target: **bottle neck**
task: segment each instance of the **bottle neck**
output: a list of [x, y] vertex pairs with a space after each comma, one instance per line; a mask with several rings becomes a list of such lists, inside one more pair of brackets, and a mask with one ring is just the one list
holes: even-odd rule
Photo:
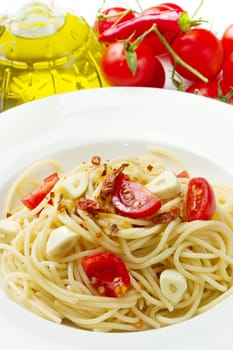
[[53, 0], [46, 1], [41, 0], [37, 2], [27, 2], [22, 6], [18, 10], [14, 15], [8, 16], [5, 21], [5, 25], [8, 31], [14, 35], [19, 37], [30, 38], [35, 38], [47, 36], [52, 35], [58, 31], [64, 24], [66, 16], [65, 11], [58, 10], [53, 7]]

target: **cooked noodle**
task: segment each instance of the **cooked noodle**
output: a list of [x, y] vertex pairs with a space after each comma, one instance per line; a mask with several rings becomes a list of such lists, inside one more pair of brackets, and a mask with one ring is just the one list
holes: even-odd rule
[[[68, 174], [64, 174], [59, 164], [50, 161], [38, 163], [24, 173], [13, 185], [9, 192], [6, 205], [6, 214], [19, 225], [18, 234], [9, 241], [2, 233], [0, 237], [1, 263], [1, 273], [3, 277], [3, 287], [8, 296], [40, 316], [56, 323], [70, 322], [80, 328], [99, 331], [135, 331], [162, 327], [184, 321], [209, 309], [232, 293], [233, 269], [233, 189], [227, 186], [213, 185], [217, 202], [216, 212], [211, 220], [187, 222], [178, 217], [167, 223], [155, 224], [149, 218], [135, 219], [119, 215], [113, 211], [110, 201], [106, 204], [109, 210], [97, 213], [93, 215], [83, 210], [75, 208], [75, 201], [59, 193], [59, 182], [73, 174], [83, 171], [88, 172], [88, 186], [82, 197], [97, 200], [100, 195], [103, 179], [125, 162], [129, 165], [123, 170], [130, 178], [144, 185], [162, 172], [166, 166], [162, 159], [154, 153], [139, 157], [130, 157], [103, 162], [99, 164], [84, 163]], [[84, 257], [95, 253], [108, 251], [120, 256], [128, 268], [131, 281], [129, 290], [122, 297], [110, 297], [99, 295], [88, 279], [81, 262]], [[48, 165], [59, 173], [60, 181], [54, 186], [52, 203], [48, 204], [48, 196], [35, 209], [30, 210], [17, 203], [16, 199], [24, 195], [28, 184], [36, 185], [36, 181], [32, 180], [37, 170]], [[68, 255], [55, 259], [49, 259], [46, 252], [46, 244], [52, 229], [63, 225], [67, 226], [80, 237]], [[175, 269], [183, 275], [187, 282], [187, 288], [181, 299], [176, 304], [167, 299], [160, 288], [160, 274], [167, 269]], [[175, 206], [182, 206], [184, 199], [182, 195], [165, 202], [159, 213]], [[188, 179], [179, 179], [184, 193], [187, 185]], [[112, 227], [117, 227], [116, 233]]]

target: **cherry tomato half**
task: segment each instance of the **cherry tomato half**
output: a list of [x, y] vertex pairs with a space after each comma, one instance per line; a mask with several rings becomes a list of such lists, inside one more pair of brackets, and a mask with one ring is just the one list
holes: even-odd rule
[[199, 220], [207, 220], [211, 219], [212, 215], [213, 215], [216, 208], [216, 204], [215, 197], [213, 190], [211, 186], [205, 178], [201, 177], [197, 177], [191, 179], [188, 185], [187, 196], [187, 217], [188, 221]]
[[136, 15], [134, 12], [129, 9], [128, 9], [121, 7], [112, 7], [103, 11], [102, 16], [96, 19], [94, 23], [94, 27], [99, 34], [103, 33], [104, 31], [117, 24], [131, 19], [135, 17]]
[[159, 198], [146, 189], [143, 185], [135, 181], [130, 181], [129, 177], [122, 173], [117, 177], [115, 184], [112, 195], [112, 202], [118, 213], [123, 216], [127, 216], [133, 218], [140, 218], [149, 216], [155, 213], [160, 208], [162, 204]]
[[126, 293], [129, 288], [130, 284], [130, 278], [127, 267], [120, 257], [114, 254], [110, 253], [98, 253], [85, 257], [82, 261], [82, 265], [93, 287], [97, 290], [99, 294], [111, 297], [118, 297], [122, 296]]
[[225, 55], [225, 58], [233, 52], [233, 23], [226, 28], [222, 36], [221, 40], [223, 47]]
[[142, 43], [137, 47], [135, 51], [137, 56], [137, 66], [135, 74], [133, 74], [128, 65], [124, 43], [120, 41], [118, 41], [108, 45], [105, 49], [100, 62], [100, 66], [103, 74], [106, 80], [110, 85], [117, 86], [151, 86], [153, 79], [153, 86], [162, 88], [165, 83], [165, 72], [163, 67], [151, 50], [148, 46]]
[[[173, 40], [172, 47], [176, 54], [182, 58], [183, 60], [202, 74], [207, 78], [210, 79], [214, 78], [220, 71], [222, 67], [224, 56], [223, 47], [221, 42], [214, 33], [206, 29], [202, 28], [195, 28], [180, 34]], [[179, 64], [176, 64], [176, 71], [184, 78], [194, 81], [198, 81], [201, 80], [188, 70]], [[172, 62], [175, 61], [171, 57]]]
[[202, 96], [204, 96], [215, 99], [232, 104], [233, 102], [233, 95], [229, 95], [232, 91], [232, 89], [222, 80], [220, 81], [216, 79], [214, 80], [209, 80], [207, 83], [203, 82], [195, 82], [190, 85], [186, 90], [186, 92], [193, 93]]
[[43, 182], [39, 187], [32, 191], [21, 199], [22, 203], [28, 208], [31, 210], [37, 207], [46, 196], [52, 189], [56, 183], [59, 179], [58, 174], [54, 173], [49, 176], [45, 178]]

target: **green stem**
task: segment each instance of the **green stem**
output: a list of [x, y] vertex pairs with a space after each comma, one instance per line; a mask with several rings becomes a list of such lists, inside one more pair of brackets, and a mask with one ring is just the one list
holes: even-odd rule
[[191, 15], [191, 19], [195, 18], [197, 15], [204, 2], [204, 0], [201, 0], [200, 3], [197, 8], [194, 12], [192, 16]]
[[104, 14], [104, 12], [101, 8], [97, 13], [97, 15], [96, 17], [102, 20], [103, 19], [110, 19], [116, 17], [118, 17], [114, 24], [115, 25], [116, 25], [120, 22], [123, 17], [130, 13], [136, 13], [136, 11], [130, 8], [128, 9], [127, 9], [116, 14], [108, 15]]
[[[197, 70], [188, 64], [179, 56], [176, 53], [172, 48], [166, 39], [160, 32], [158, 29], [156, 24], [153, 24], [151, 28], [138, 37], [133, 43], [130, 43], [130, 39], [132, 39], [132, 35], [124, 42], [126, 43], [125, 47], [126, 51], [135, 52], [136, 49], [140, 44], [146, 36], [153, 32], [155, 32], [167, 50], [173, 58], [175, 67], [178, 64], [182, 66], [194, 75], [204, 82], [208, 82], [208, 79]], [[134, 73], [136, 68], [135, 64], [134, 69]], [[132, 64], [128, 66], [132, 68]]]
[[136, 2], [140, 11], [144, 11], [143, 10], [140, 4], [139, 0], [136, 0]]
[[184, 81], [183, 80], [176, 72], [176, 65], [174, 65], [172, 72], [171, 80], [173, 84], [179, 92], [180, 91], [184, 91], [185, 89]]
[[[134, 13], [135, 11], [131, 9], [126, 9], [128, 10], [122, 11], [120, 15], [114, 23], [112, 27], [116, 26], [121, 20], [123, 17], [130, 13]], [[116, 15], [111, 16], [114, 17], [116, 17]]]
[[183, 12], [180, 16], [178, 23], [182, 31], [183, 32], [187, 32], [191, 27], [195, 27], [200, 25], [200, 24], [208, 22], [208, 21], [201, 19], [196, 19], [190, 18], [189, 14], [187, 12]]
[[232, 89], [227, 93], [224, 95], [223, 96], [223, 92], [221, 88], [221, 79], [219, 79], [217, 85], [218, 95], [218, 99], [223, 102], [229, 103], [230, 98], [233, 96], [233, 89]]

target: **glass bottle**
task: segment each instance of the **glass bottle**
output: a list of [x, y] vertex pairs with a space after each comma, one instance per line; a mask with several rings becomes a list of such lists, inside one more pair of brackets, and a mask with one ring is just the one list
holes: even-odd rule
[[[52, 1], [45, 1], [41, 0], [38, 2], [31, 2], [25, 1], [25, 5], [17, 8], [16, 14], [8, 13], [2, 15], [0, 19], [0, 110], [2, 111], [36, 99], [42, 98], [51, 95], [82, 89], [102, 87], [106, 85], [100, 71], [99, 64], [100, 58], [104, 47], [99, 42], [95, 32], [83, 17], [79, 16], [67, 10], [55, 8]], [[22, 0], [18, 3], [22, 4]]]

